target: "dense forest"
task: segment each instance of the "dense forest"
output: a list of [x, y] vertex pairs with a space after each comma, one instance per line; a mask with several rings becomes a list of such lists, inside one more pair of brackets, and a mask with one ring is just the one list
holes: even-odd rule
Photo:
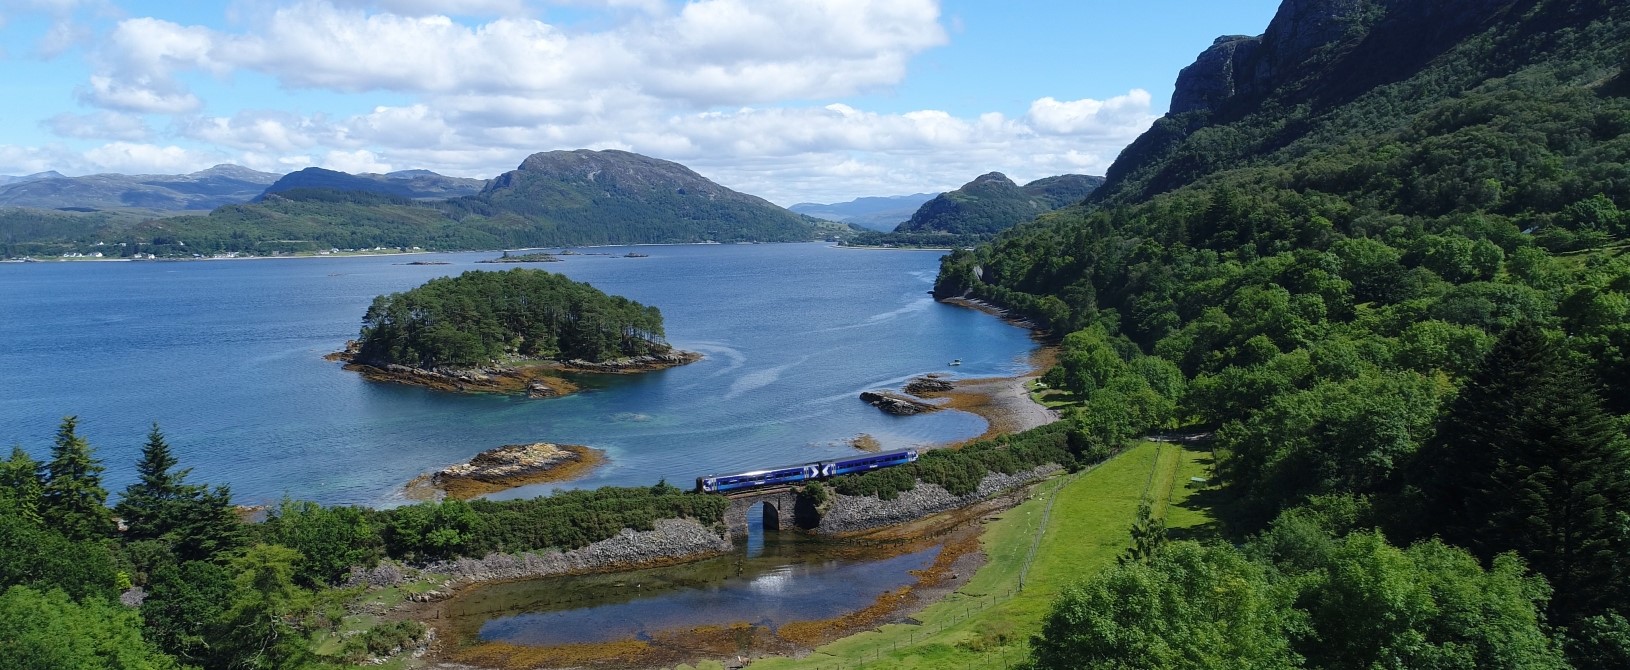
[[423, 368], [446, 366], [470, 367], [517, 359], [544, 359], [600, 361], [668, 353], [660, 310], [617, 296], [610, 296], [585, 283], [541, 270], [517, 268], [501, 272], [469, 271], [455, 277], [436, 278], [412, 290], [377, 297], [364, 315], [356, 361], [378, 366], [400, 364]]
[[875, 246], [885, 245], [900, 246], [958, 247], [969, 246], [989, 239], [997, 233], [1034, 218], [1039, 214], [1081, 202], [1105, 181], [1102, 177], [1071, 174], [1043, 178], [1020, 186], [1001, 173], [993, 172], [981, 176], [957, 189], [936, 196], [925, 203], [907, 220], [888, 233], [868, 231], [846, 240], [849, 244]]
[[666, 485], [574, 491], [531, 500], [424, 503], [383, 510], [286, 501], [270, 510], [264, 523], [241, 522], [227, 488], [192, 483], [155, 425], [136, 465], [138, 480], [119, 493], [113, 506], [101, 482], [102, 465], [70, 416], [63, 422], [46, 463], [37, 462], [19, 447], [0, 463], [0, 667], [60, 670], [214, 668], [300, 669], [349, 667], [423, 637], [425, 628], [414, 622], [379, 625], [355, 635], [338, 635], [346, 604], [360, 589], [340, 587], [352, 566], [369, 567], [386, 558], [409, 562], [551, 548], [572, 549], [611, 537], [626, 528], [649, 530], [659, 518], [690, 518], [709, 526], [722, 522], [726, 499], [694, 494]]
[[[1630, 13], [1622, 3], [1547, 0], [1416, 3], [1377, 0], [1343, 4], [1291, 0], [1262, 39], [1218, 45], [1201, 58], [1233, 58], [1231, 97], [1212, 98], [1168, 116], [1124, 152], [1088, 204], [1041, 216], [974, 250], [955, 251], [944, 259], [936, 295], [978, 297], [1028, 315], [1061, 339], [1061, 362], [1044, 380], [1082, 401], [1074, 420], [1099, 440], [1177, 426], [1210, 433], [1236, 544], [1163, 543], [1064, 596], [1035, 645], [1034, 665], [1041, 668], [1402, 667], [1630, 667], [1630, 441], [1630, 258], [1625, 255], [1630, 202]], [[1292, 42], [1323, 30], [1331, 39], [1296, 52]]]

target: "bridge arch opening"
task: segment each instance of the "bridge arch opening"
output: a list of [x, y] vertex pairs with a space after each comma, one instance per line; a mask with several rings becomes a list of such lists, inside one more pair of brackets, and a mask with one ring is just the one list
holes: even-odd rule
[[754, 557], [763, 554], [767, 532], [777, 532], [781, 530], [779, 510], [773, 502], [767, 501], [759, 501], [752, 504], [746, 512], [747, 542], [747, 557]]

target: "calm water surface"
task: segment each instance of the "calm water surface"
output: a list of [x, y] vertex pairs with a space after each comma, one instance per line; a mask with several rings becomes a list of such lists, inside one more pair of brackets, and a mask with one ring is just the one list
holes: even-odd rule
[[544, 646], [652, 638], [660, 633], [745, 623], [775, 630], [787, 623], [835, 618], [871, 605], [880, 594], [917, 582], [911, 571], [927, 568], [939, 553], [939, 546], [901, 553], [883, 547], [859, 551], [842, 543], [802, 537], [791, 533], [770, 533], [762, 552], [732, 555], [673, 567], [614, 574], [567, 577], [477, 586], [458, 596], [443, 612], [457, 639]]
[[[0, 447], [15, 443], [43, 458], [60, 418], [72, 413], [106, 465], [109, 490], [124, 488], [150, 422], [159, 422], [194, 481], [230, 484], [239, 502], [271, 502], [285, 495], [327, 503], [394, 504], [405, 481], [499, 445], [533, 440], [584, 444], [607, 451], [607, 466], [566, 486], [645, 485], [664, 478], [683, 486], [699, 475], [853, 454], [844, 441], [860, 433], [873, 434], [888, 448], [964, 439], [983, 432], [983, 419], [956, 411], [902, 418], [887, 416], [855, 398], [864, 389], [897, 385], [914, 375], [938, 371], [973, 377], [1016, 374], [1033, 347], [1025, 332], [984, 314], [936, 303], [928, 297], [940, 254], [930, 252], [842, 250], [818, 244], [639, 247], [650, 258], [621, 258], [624, 247], [584, 250], [613, 254], [568, 256], [565, 262], [535, 265], [660, 308], [674, 346], [707, 354], [702, 362], [652, 374], [585, 377], [586, 393], [555, 399], [466, 396], [366, 381], [321, 358], [354, 336], [373, 296], [412, 288], [433, 277], [501, 267], [474, 263], [496, 253], [213, 262], [0, 264]], [[512, 490], [508, 496], [537, 496], [553, 485]], [[447, 261], [450, 265], [408, 266], [414, 260]]]

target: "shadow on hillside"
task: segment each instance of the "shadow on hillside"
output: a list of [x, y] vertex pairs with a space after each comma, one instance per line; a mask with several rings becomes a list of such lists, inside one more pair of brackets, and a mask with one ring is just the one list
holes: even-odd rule
[[1242, 541], [1236, 529], [1242, 528], [1235, 497], [1221, 486], [1215, 475], [1215, 459], [1208, 440], [1174, 442], [1174, 445], [1199, 456], [1196, 460], [1211, 473], [1202, 481], [1187, 480], [1179, 483], [1188, 493], [1187, 498], [1176, 506], [1203, 515], [1210, 520], [1200, 525], [1168, 530], [1168, 537], [1173, 540], [1194, 540], [1199, 541], [1222, 539], [1232, 542]]

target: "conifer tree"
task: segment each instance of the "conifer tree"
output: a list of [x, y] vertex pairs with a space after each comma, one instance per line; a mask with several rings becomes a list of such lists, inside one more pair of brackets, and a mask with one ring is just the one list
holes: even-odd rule
[[136, 466], [138, 478], [123, 491], [120, 502], [115, 509], [129, 527], [128, 536], [135, 539], [156, 538], [164, 533], [169, 522], [176, 521], [171, 518], [175, 504], [187, 491], [183, 481], [190, 470], [170, 472], [178, 463], [157, 424], [154, 423]]
[[173, 470], [178, 463], [156, 422], [151, 429], [137, 465], [138, 479], [123, 491], [121, 501], [115, 510], [129, 526], [128, 537], [134, 539], [164, 539], [170, 543], [172, 551], [179, 560], [209, 560], [220, 552], [240, 547], [244, 541], [242, 524], [232, 510], [230, 493], [228, 487], [188, 484], [186, 478], [192, 469]]
[[46, 477], [42, 491], [42, 519], [70, 538], [76, 540], [98, 539], [107, 536], [113, 529], [110, 510], [106, 507], [107, 493], [101, 484], [101, 474], [105, 468], [93, 455], [90, 445], [76, 433], [77, 416], [64, 417], [51, 452], [51, 459], [46, 465]]
[[43, 483], [40, 477], [41, 465], [19, 446], [14, 446], [9, 458], [0, 462], [0, 498], [8, 500], [12, 506], [12, 511], [33, 522], [40, 522], [40, 509], [43, 492]]
[[1121, 565], [1131, 562], [1148, 564], [1162, 547], [1166, 545], [1168, 538], [1166, 523], [1163, 519], [1155, 518], [1150, 501], [1146, 497], [1140, 504], [1135, 521], [1131, 529], [1132, 545], [1119, 559]]
[[1550, 607], [1553, 622], [1566, 624], [1626, 604], [1626, 583], [1630, 578], [1630, 562], [1623, 560], [1630, 548], [1625, 521], [1630, 518], [1630, 445], [1616, 421], [1603, 408], [1592, 376], [1568, 362], [1536, 326], [1522, 323], [1505, 332], [1446, 414], [1433, 444], [1424, 450], [1416, 479], [1442, 515], [1444, 537], [1468, 547], [1486, 560], [1503, 551], [1515, 551], [1549, 580], [1555, 591]]

